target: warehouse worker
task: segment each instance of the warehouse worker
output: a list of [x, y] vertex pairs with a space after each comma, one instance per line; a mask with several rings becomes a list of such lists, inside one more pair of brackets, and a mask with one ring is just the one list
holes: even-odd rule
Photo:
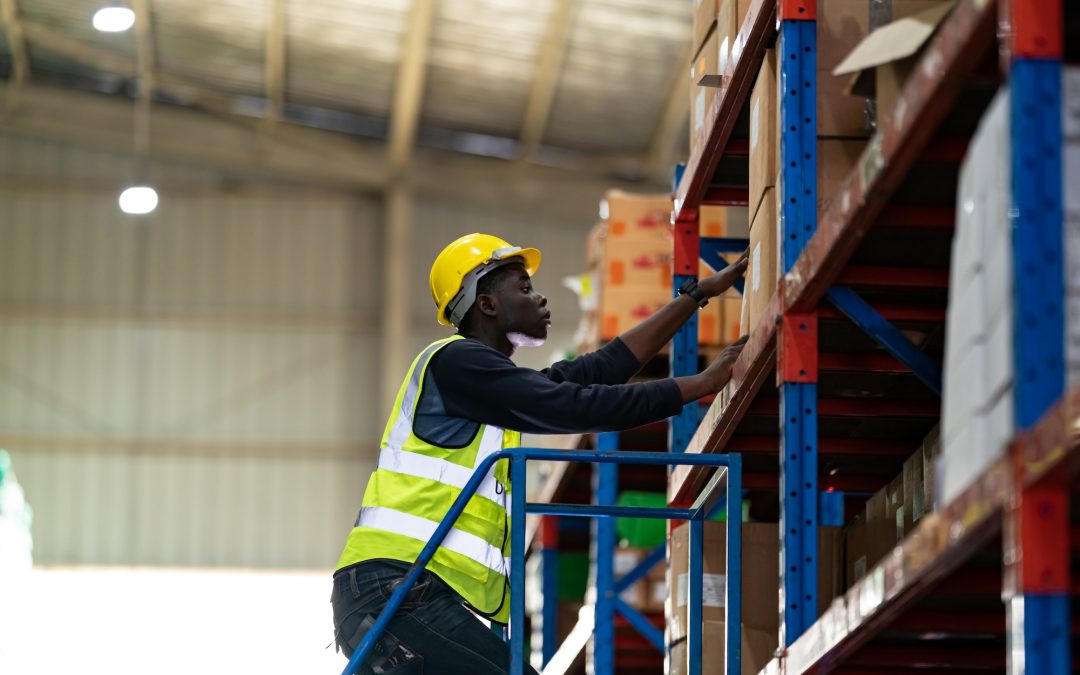
[[[744, 342], [731, 345], [699, 375], [625, 384], [707, 300], [729, 289], [746, 269], [746, 256], [717, 274], [679, 288], [679, 295], [649, 318], [594, 353], [538, 371], [517, 366], [510, 360], [517, 347], [542, 345], [552, 322], [546, 299], [531, 284], [542, 257], [537, 249], [515, 247], [492, 235], [470, 234], [451, 243], [437, 256], [428, 277], [440, 324], [457, 327], [457, 333], [425, 348], [413, 362], [400, 389], [383, 436], [377, 469], [369, 479], [359, 514], [337, 566], [332, 597], [337, 645], [350, 657], [476, 467], [490, 454], [520, 445], [521, 433], [577, 433], [622, 430], [677, 415], [684, 405], [725, 386]], [[509, 671], [509, 649], [477, 616], [506, 624], [509, 613], [509, 462], [500, 459], [483, 482], [413, 588], [361, 672], [376, 675], [415, 673], [495, 674]]]

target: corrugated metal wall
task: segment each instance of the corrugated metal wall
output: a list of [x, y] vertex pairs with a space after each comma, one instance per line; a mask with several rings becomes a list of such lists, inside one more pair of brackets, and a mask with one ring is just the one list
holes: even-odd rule
[[152, 174], [162, 183], [187, 186], [177, 194], [163, 191], [161, 207], [151, 216], [136, 218], [118, 212], [115, 192], [79, 189], [82, 180], [128, 176], [127, 160], [46, 142], [0, 136], [0, 174], [41, 180], [41, 190], [0, 191], [0, 443], [10, 451], [35, 513], [35, 560], [42, 563], [113, 563], [324, 567], [333, 564], [356, 508], [379, 432], [369, 379], [377, 370], [380, 213], [377, 201], [329, 193], [256, 192], [234, 196], [212, 186], [216, 176], [192, 169], [155, 166]]
[[[183, 166], [153, 166], [154, 181], [183, 188], [163, 191], [161, 205], [150, 217], [127, 217], [116, 208], [116, 194], [101, 183], [131, 175], [128, 158], [0, 134], [0, 446], [9, 450], [35, 513], [35, 561], [47, 564], [133, 564], [327, 568], [332, 566], [356, 511], [384, 421], [378, 418], [381, 209], [376, 199], [325, 192], [298, 192], [267, 187], [233, 194], [213, 172]], [[433, 320], [425, 270], [443, 244], [468, 231], [490, 230], [518, 244], [542, 247], [546, 257], [537, 283], [553, 305], [556, 326], [548, 347], [522, 352], [519, 362], [541, 368], [569, 339], [579, 318], [575, 297], [559, 283], [563, 276], [581, 272], [587, 221], [568, 224], [534, 213], [495, 213], [448, 202], [420, 202], [414, 206], [417, 276], [412, 314], [414, 351], [446, 334]]]

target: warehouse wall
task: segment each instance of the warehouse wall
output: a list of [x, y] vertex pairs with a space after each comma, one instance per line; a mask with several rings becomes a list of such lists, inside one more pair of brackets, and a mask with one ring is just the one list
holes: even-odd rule
[[[0, 446], [9, 450], [35, 513], [35, 561], [47, 564], [139, 564], [325, 568], [332, 565], [355, 513], [383, 423], [378, 414], [381, 206], [377, 198], [272, 185], [241, 185], [197, 167], [153, 165], [154, 182], [165, 186], [158, 211], [148, 217], [134, 218], [118, 212], [112, 177], [130, 175], [128, 159], [51, 142], [0, 135]], [[538, 284], [551, 298], [557, 327], [549, 346], [523, 354], [523, 362], [540, 367], [560, 345], [566, 345], [577, 321], [576, 299], [558, 284], [561, 276], [581, 271], [586, 222], [569, 222], [513, 211], [494, 213], [449, 202], [420, 200], [414, 208], [418, 276], [411, 314], [413, 351], [445, 333], [432, 320], [425, 270], [441, 245], [467, 230], [492, 229], [515, 242], [542, 247], [547, 255]]]

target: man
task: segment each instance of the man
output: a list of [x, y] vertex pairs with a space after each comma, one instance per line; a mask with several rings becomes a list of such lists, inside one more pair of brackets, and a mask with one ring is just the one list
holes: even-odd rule
[[[400, 390], [382, 438], [379, 463], [366, 488], [360, 513], [339, 561], [332, 594], [337, 645], [350, 656], [470, 476], [485, 457], [504, 448], [520, 446], [520, 433], [578, 433], [626, 429], [677, 415], [684, 404], [720, 390], [726, 383], [744, 342], [731, 345], [699, 375], [631, 384], [625, 383], [670, 340], [681, 325], [700, 307], [733, 285], [746, 269], [746, 256], [719, 273], [681, 288], [677, 297], [646, 320], [597, 351], [540, 371], [517, 367], [510, 359], [517, 347], [542, 345], [552, 322], [546, 299], [531, 284], [540, 263], [540, 251], [515, 247], [492, 235], [470, 234], [451, 243], [435, 258], [429, 280], [439, 323], [458, 328], [457, 334], [428, 346], [413, 363]], [[504, 624], [509, 615], [509, 479], [507, 462], [501, 459], [492, 469], [394, 618], [362, 672], [372, 674], [436, 673], [478, 675], [506, 673], [509, 666], [509, 649], [476, 615]]]

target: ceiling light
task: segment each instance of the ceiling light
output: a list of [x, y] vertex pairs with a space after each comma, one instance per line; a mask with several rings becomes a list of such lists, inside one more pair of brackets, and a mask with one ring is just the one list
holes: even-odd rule
[[144, 186], [134, 186], [126, 189], [122, 192], [119, 198], [119, 206], [124, 213], [139, 215], [149, 213], [155, 210], [158, 203], [158, 196], [156, 192], [152, 187]]
[[122, 32], [131, 28], [135, 21], [135, 14], [131, 9], [124, 7], [106, 7], [97, 11], [93, 16], [92, 23], [95, 29], [104, 32]]

